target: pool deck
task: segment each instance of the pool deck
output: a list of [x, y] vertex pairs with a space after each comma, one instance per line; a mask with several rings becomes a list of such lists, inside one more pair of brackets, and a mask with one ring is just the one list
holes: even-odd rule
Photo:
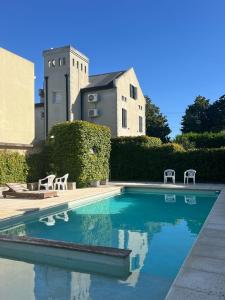
[[40, 200], [16, 199], [9, 198], [3, 199], [0, 193], [0, 221], [31, 212], [36, 209], [41, 211], [51, 207], [55, 207], [64, 204], [69, 206], [69, 202], [81, 201], [91, 197], [107, 195], [120, 191], [120, 188], [125, 186], [134, 187], [169, 188], [199, 190], [220, 190], [221, 192], [213, 207], [200, 232], [197, 239], [185, 260], [167, 295], [166, 300], [196, 300], [206, 299], [211, 300], [218, 300], [225, 299], [225, 185], [221, 184], [198, 184], [194, 185], [172, 184], [153, 183], [145, 182], [113, 182], [106, 186], [102, 186], [98, 188], [88, 188], [59, 192], [59, 197]]

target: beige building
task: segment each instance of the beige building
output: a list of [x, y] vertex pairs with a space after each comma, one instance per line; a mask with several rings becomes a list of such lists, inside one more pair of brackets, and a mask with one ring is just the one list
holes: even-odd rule
[[0, 48], [0, 149], [14, 149], [25, 150], [31, 148], [34, 140], [34, 64], [31, 62], [21, 57], [2, 48]]
[[145, 134], [145, 99], [133, 68], [128, 70], [103, 74], [89, 76], [89, 59], [79, 51], [70, 46], [66, 46], [60, 48], [50, 49], [43, 52], [44, 60], [44, 89], [40, 91], [41, 97], [41, 102], [35, 105], [36, 139], [38, 141], [42, 140], [49, 132], [53, 125], [60, 122], [78, 120], [85, 120], [110, 127], [113, 136], [136, 136]]

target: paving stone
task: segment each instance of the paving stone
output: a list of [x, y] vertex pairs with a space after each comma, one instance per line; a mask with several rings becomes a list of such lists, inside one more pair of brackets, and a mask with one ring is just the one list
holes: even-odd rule
[[183, 268], [178, 277], [176, 281], [176, 286], [188, 288], [213, 295], [216, 295], [221, 297], [225, 297], [225, 275], [220, 274], [201, 271], [190, 268]]
[[213, 258], [218, 259], [225, 259], [225, 251], [224, 247], [213, 246], [211, 245], [205, 245], [207, 244], [202, 245], [201, 243], [197, 243], [192, 250], [191, 254], [199, 256], [204, 256]]
[[189, 289], [185, 288], [178, 287], [174, 287], [167, 297], [166, 296], [166, 300], [224, 300], [225, 298], [225, 297], [221, 295], [217, 295], [213, 294], [213, 295], [209, 293], [205, 293]]
[[203, 271], [212, 272], [225, 275], [225, 260], [217, 259], [206, 257], [191, 255], [186, 261], [185, 267], [197, 269]]

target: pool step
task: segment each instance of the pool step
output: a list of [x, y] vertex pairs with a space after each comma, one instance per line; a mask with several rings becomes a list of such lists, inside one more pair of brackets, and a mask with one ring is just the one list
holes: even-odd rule
[[85, 245], [70, 243], [59, 241], [35, 238], [23, 236], [16, 236], [0, 235], [0, 256], [3, 257], [33, 263], [42, 263], [59, 267], [71, 269], [71, 271], [101, 274], [121, 278], [119, 279], [124, 279], [128, 277], [130, 273], [130, 256], [131, 250], [121, 249], [108, 247]]

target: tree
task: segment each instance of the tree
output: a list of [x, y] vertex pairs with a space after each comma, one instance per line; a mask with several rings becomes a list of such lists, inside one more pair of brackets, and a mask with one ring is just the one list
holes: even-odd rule
[[185, 114], [182, 118], [182, 122], [181, 123], [182, 127], [181, 129], [182, 133], [195, 132], [199, 132], [197, 133], [204, 132], [210, 130], [209, 125], [208, 114], [208, 110], [210, 106], [209, 100], [204, 97], [199, 95], [200, 96], [197, 96], [194, 102], [194, 104], [188, 106], [188, 107], [185, 112]]
[[159, 107], [152, 103], [151, 99], [147, 96], [145, 96], [146, 102], [146, 135], [160, 138], [163, 142], [168, 142], [169, 140], [169, 135], [171, 131], [169, 127], [167, 119], [160, 111]]
[[209, 107], [208, 112], [208, 116], [210, 127], [210, 131], [218, 132], [224, 130], [225, 130], [225, 95], [223, 95]]

